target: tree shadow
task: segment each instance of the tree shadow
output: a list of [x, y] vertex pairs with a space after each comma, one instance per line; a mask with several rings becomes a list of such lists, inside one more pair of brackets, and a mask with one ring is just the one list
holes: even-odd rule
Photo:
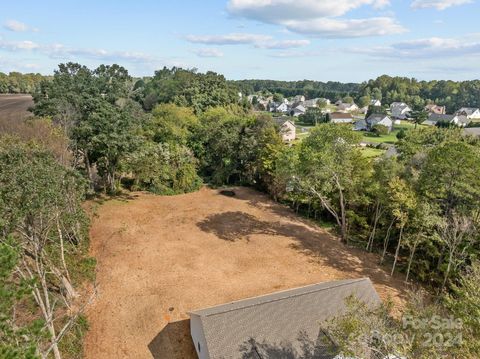
[[249, 236], [256, 234], [278, 235], [277, 231], [269, 226], [268, 227], [268, 222], [261, 221], [252, 215], [239, 211], [234, 212], [228, 212], [213, 214], [197, 224], [198, 227], [203, 231], [207, 233], [212, 233], [221, 239], [233, 242], [240, 239], [244, 239], [249, 240]]
[[190, 334], [190, 321], [186, 319], [180, 321], [168, 323], [151, 341], [148, 345], [148, 348], [154, 359], [196, 359], [197, 357], [193, 343]]
[[338, 270], [344, 273], [345, 278], [354, 278], [369, 277], [374, 283], [397, 289], [400, 297], [406, 298], [406, 288], [401, 280], [390, 276], [385, 269], [378, 264], [378, 256], [366, 252], [361, 249], [347, 246], [343, 244], [335, 237], [307, 222], [295, 219], [298, 223], [263, 221], [247, 213], [239, 211], [212, 214], [196, 225], [204, 232], [214, 234], [217, 238], [232, 242], [243, 240], [250, 241], [252, 235], [259, 235], [282, 236], [294, 240], [290, 247], [322, 264]]

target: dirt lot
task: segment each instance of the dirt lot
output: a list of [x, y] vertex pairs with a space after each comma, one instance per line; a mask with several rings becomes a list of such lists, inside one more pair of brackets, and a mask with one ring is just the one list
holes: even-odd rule
[[14, 120], [15, 121], [22, 120], [32, 115], [28, 110], [29, 107], [33, 106], [33, 98], [29, 95], [8, 95], [0, 94], [0, 119]]
[[205, 188], [196, 193], [169, 197], [162, 197], [141, 193], [133, 194], [129, 199], [109, 201], [99, 207], [91, 229], [92, 252], [98, 261], [98, 297], [87, 313], [91, 327], [86, 339], [85, 350], [87, 359], [142, 358], [185, 359], [197, 358], [189, 336], [188, 311], [271, 292], [331, 280], [369, 276], [382, 298], [391, 297], [400, 305], [405, 294], [401, 280], [391, 279], [385, 271], [377, 266], [378, 259], [359, 250], [349, 249], [323, 230], [297, 217], [287, 208], [276, 204], [263, 195], [247, 188], [237, 188], [235, 197], [224, 197], [214, 190]]

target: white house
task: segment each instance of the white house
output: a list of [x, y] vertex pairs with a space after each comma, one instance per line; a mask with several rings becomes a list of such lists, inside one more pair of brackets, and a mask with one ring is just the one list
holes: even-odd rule
[[296, 95], [298, 96], [295, 96], [292, 100], [293, 103], [302, 102], [306, 101], [305, 100], [305, 96], [301, 95]]
[[350, 113], [334, 112], [330, 114], [329, 113], [330, 118], [330, 122], [338, 124], [339, 123], [351, 123], [353, 122], [353, 118], [351, 114]]
[[287, 103], [283, 102], [282, 103], [278, 105], [275, 109], [276, 112], [287, 113], [289, 111], [289, 107]]
[[306, 100], [301, 104], [306, 108], [315, 108], [317, 107], [317, 103], [319, 99], [317, 98], [313, 98], [315, 99]]
[[372, 99], [370, 102], [370, 106], [378, 107], [382, 106], [382, 105], [381, 101], [376, 99]]
[[480, 120], [480, 109], [478, 108], [469, 108], [465, 107], [463, 108], [462, 108], [455, 113], [456, 115], [465, 116], [469, 119], [472, 120]]
[[389, 132], [393, 129], [393, 122], [391, 118], [387, 115], [383, 114], [372, 114], [366, 119], [357, 121], [355, 124], [354, 130], [361, 131], [372, 131], [376, 125], [381, 125], [387, 127]]
[[[346, 298], [354, 297], [371, 309], [376, 308], [382, 303], [369, 278], [363, 278], [321, 283], [260, 296], [189, 312], [190, 319], [191, 337], [199, 359], [278, 358], [275, 354], [268, 353], [265, 348], [282, 344], [281, 348], [290, 348], [294, 352], [305, 353], [305, 357], [317, 358], [327, 358], [317, 353], [327, 353], [337, 349], [325, 329], [329, 321], [347, 311]], [[313, 345], [311, 349], [306, 348], [303, 340], [299, 338], [299, 333]]]
[[348, 103], [342, 103], [337, 106], [338, 111], [351, 112], [359, 111], [359, 107], [354, 103], [350, 104]]
[[412, 110], [408, 105], [402, 102], [395, 102], [391, 104], [390, 109], [392, 117], [399, 119], [406, 119], [409, 115]]
[[299, 105], [297, 106], [291, 110], [291, 115], [295, 117], [297, 117], [306, 113], [306, 110], [304, 106], [303, 105]]
[[465, 127], [471, 120], [466, 116], [453, 114], [455, 115], [441, 114], [430, 114], [429, 118], [423, 123], [426, 125], [436, 126], [439, 123], [444, 123], [454, 125], [460, 127]]
[[296, 128], [293, 122], [284, 117], [280, 117], [278, 118], [274, 118], [274, 120], [279, 127], [280, 133], [284, 142], [290, 142], [295, 140], [296, 138]]

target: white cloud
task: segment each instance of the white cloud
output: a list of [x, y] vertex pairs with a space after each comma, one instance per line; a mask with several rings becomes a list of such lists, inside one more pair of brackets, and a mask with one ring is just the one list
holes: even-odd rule
[[189, 42], [193, 43], [209, 45], [252, 45], [257, 48], [268, 49], [281, 49], [296, 48], [309, 45], [310, 41], [305, 39], [297, 40], [275, 40], [272, 36], [259, 34], [237, 33], [231, 33], [233, 34], [219, 35], [188, 35], [184, 38]]
[[359, 49], [352, 49], [353, 52], [365, 54], [376, 57], [391, 58], [396, 58], [404, 60], [415, 60], [421, 58], [425, 58], [431, 60], [441, 60], [445, 58], [460, 57], [468, 55], [471, 56], [480, 56], [480, 37], [476, 34], [472, 34], [459, 39], [453, 38], [440, 38], [436, 37], [404, 41], [385, 46]]
[[407, 30], [390, 17], [377, 17], [376, 18], [358, 19], [340, 19], [324, 18], [305, 21], [289, 21], [284, 24], [291, 31], [312, 36], [328, 38], [349, 38], [373, 36], [378, 36], [403, 33]]
[[196, 55], [200, 57], [213, 58], [217, 58], [222, 57], [224, 56], [223, 52], [218, 49], [212, 48], [203, 48], [194, 50], [193, 51]]
[[434, 8], [438, 10], [444, 10], [450, 7], [473, 3], [473, 0], [414, 0], [411, 5], [411, 7], [416, 9], [429, 8]]
[[268, 49], [283, 49], [296, 48], [306, 46], [310, 44], [310, 40], [282, 40], [278, 41], [272, 41], [262, 42], [255, 44], [255, 47], [259, 48]]
[[120, 51], [110, 51], [102, 49], [89, 49], [68, 47], [62, 44], [53, 44], [43, 45], [28, 40], [22, 41], [10, 41], [0, 38], [0, 49], [1, 49], [13, 52], [20, 51], [35, 51], [53, 58], [70, 59], [78, 57], [110, 61], [116, 61], [120, 60], [130, 62], [148, 62], [153, 60], [153, 58], [146, 54], [138, 52]]
[[369, 6], [377, 10], [390, 4], [390, 0], [260, 0], [230, 0], [227, 6], [228, 11], [233, 15], [270, 24], [280, 25], [292, 32], [318, 37], [335, 38], [378, 36], [402, 33], [407, 30], [392, 17], [386, 16], [359, 19], [339, 18], [350, 12], [363, 6]]
[[39, 30], [38, 29], [31, 27], [24, 23], [14, 20], [9, 20], [4, 23], [4, 28], [11, 31], [16, 32], [24, 32], [31, 31], [36, 32]]
[[365, 5], [369, 5], [379, 9], [390, 4], [390, 0], [230, 0], [227, 6], [228, 11], [232, 14], [239, 16], [264, 22], [275, 23], [281, 23], [288, 20], [298, 19], [297, 20], [325, 17], [333, 17], [345, 15], [349, 11], [353, 10]]
[[271, 40], [273, 38], [270, 36], [258, 34], [238, 33], [231, 33], [233, 34], [219, 35], [188, 35], [184, 38], [188, 41], [192, 43], [197, 43], [211, 45], [226, 45], [249, 44], [254, 44]]

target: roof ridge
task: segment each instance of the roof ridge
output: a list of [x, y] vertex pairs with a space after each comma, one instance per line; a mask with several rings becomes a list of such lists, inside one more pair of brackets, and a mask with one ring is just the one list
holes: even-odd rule
[[[268, 294], [243, 299], [219, 305], [218, 307], [239, 304], [245, 301], [264, 298], [267, 300], [254, 303], [247, 304], [232, 308], [226, 308], [220, 311], [202, 315], [206, 317], [225, 313], [251, 307], [275, 302], [290, 298], [291, 298], [331, 289], [364, 281], [371, 281], [367, 276], [363, 278], [358, 278], [348, 279], [331, 282], [326, 282], [308, 285], [300, 287], [288, 289]], [[203, 309], [189, 312], [188, 313], [202, 316], [199, 312], [215, 309], [217, 306], [212, 306]], [[308, 287], [312, 287], [311, 290], [299, 293], [291, 293], [292, 291], [310, 288]], [[288, 294], [277, 298], [271, 298], [268, 300], [267, 298], [272, 296], [282, 294]], [[331, 284], [325, 287], [319, 288], [317, 287], [322, 284]], [[288, 295], [289, 291], [291, 295]]]

